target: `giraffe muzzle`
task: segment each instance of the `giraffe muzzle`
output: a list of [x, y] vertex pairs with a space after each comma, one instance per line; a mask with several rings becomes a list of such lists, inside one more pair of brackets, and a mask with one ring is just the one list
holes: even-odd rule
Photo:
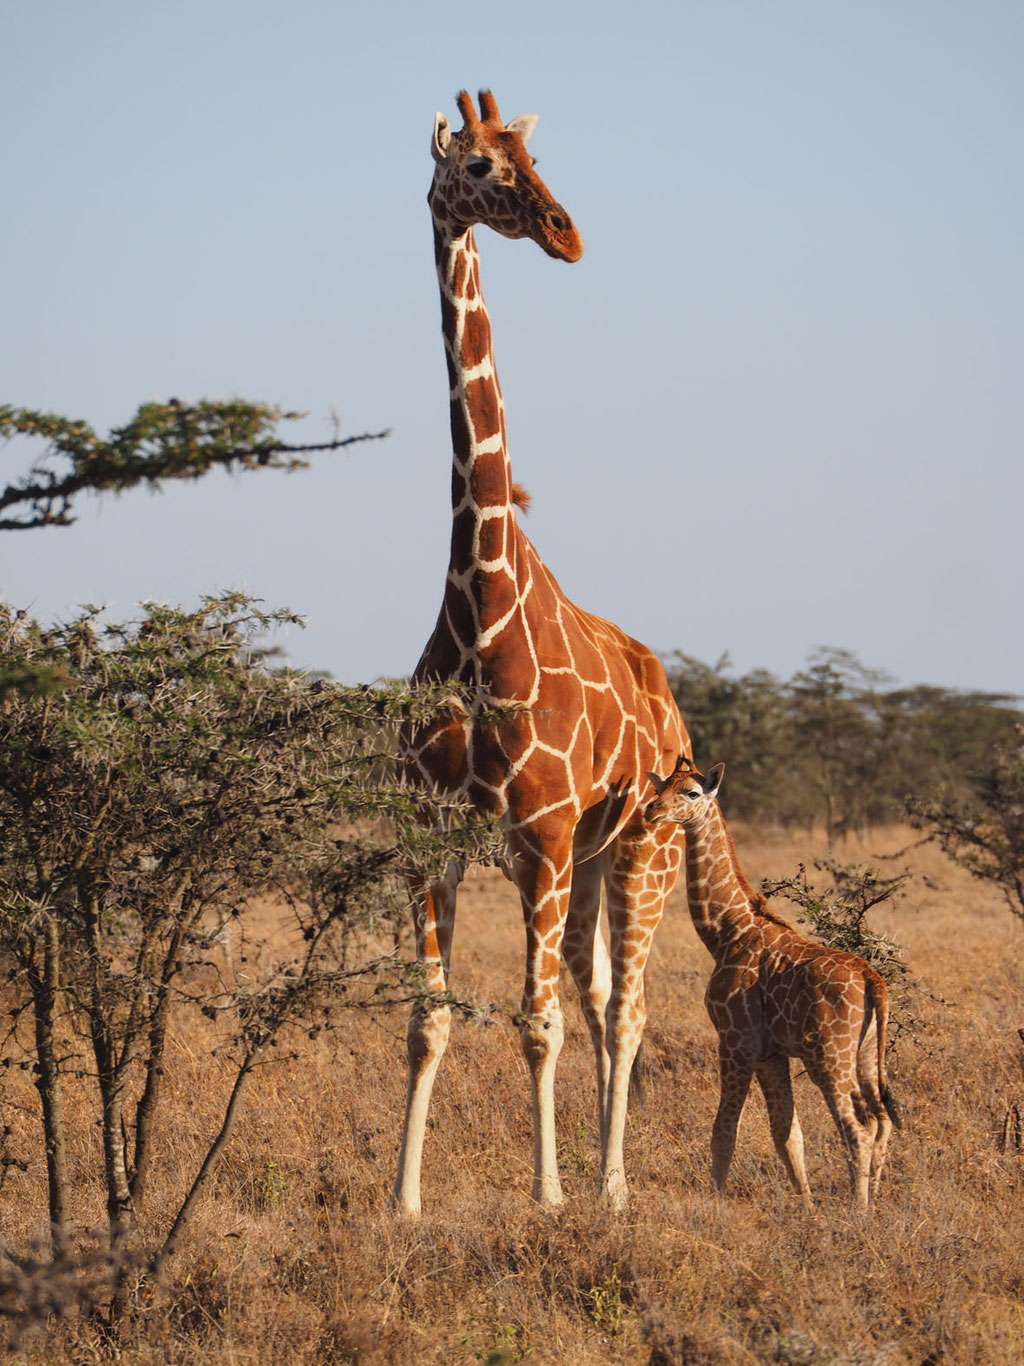
[[554, 204], [537, 216], [538, 233], [536, 239], [538, 243], [549, 256], [572, 263], [579, 260], [583, 253], [582, 240], [570, 216], [561, 205]]

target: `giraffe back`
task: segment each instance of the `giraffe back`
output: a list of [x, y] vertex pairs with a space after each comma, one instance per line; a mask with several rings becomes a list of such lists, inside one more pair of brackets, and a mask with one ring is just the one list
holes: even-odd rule
[[888, 994], [884, 979], [858, 955], [817, 944], [778, 917], [758, 915], [754, 924], [716, 963], [707, 991], [707, 1007], [715, 1026], [724, 1025], [735, 1005], [737, 988], [757, 997], [747, 1013], [756, 1012], [761, 1024], [763, 1058], [778, 1054], [798, 1058], [807, 1063], [820, 1063], [829, 1055], [855, 1051], [878, 1013], [887, 1014]]

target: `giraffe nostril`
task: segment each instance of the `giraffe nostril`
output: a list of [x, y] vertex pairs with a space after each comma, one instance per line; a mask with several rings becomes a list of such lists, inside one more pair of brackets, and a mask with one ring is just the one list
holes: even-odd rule
[[566, 220], [557, 214], [550, 214], [548, 217], [549, 225], [557, 231], [563, 231], [567, 226]]

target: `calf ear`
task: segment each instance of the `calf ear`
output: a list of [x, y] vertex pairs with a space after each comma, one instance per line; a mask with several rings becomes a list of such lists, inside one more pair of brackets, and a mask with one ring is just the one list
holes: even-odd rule
[[716, 763], [709, 771], [704, 783], [704, 789], [707, 794], [711, 795], [715, 795], [720, 787], [725, 767], [724, 763]]
[[656, 793], [660, 796], [668, 784], [669, 780], [660, 778], [658, 775], [649, 771], [646, 775], [651, 784], [654, 788]]

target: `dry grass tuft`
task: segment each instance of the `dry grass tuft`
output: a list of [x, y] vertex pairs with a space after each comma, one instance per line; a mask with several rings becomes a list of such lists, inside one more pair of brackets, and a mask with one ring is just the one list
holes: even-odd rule
[[[635, 1363], [676, 1366], [788, 1363], [792, 1366], [919, 1366], [926, 1361], [1011, 1366], [1024, 1360], [1024, 1275], [1020, 1255], [1024, 1155], [1004, 1133], [1006, 1114], [1024, 1101], [1022, 930], [992, 894], [925, 845], [898, 860], [915, 872], [905, 901], [875, 918], [877, 927], [901, 942], [923, 989], [914, 1004], [922, 1023], [916, 1040], [902, 1040], [893, 1079], [908, 1125], [893, 1141], [879, 1204], [865, 1222], [852, 1218], [839, 1142], [814, 1086], [796, 1084], [817, 1211], [809, 1219], [783, 1181], [758, 1095], [748, 1101], [727, 1199], [710, 1193], [708, 1139], [717, 1097], [716, 1042], [701, 1001], [710, 960], [693, 933], [678, 889], [656, 943], [648, 977], [647, 1101], [631, 1115], [627, 1152], [634, 1198], [621, 1218], [593, 1203], [598, 1161], [590, 1045], [566, 979], [567, 1036], [559, 1073], [560, 1158], [568, 1204], [554, 1216], [529, 1202], [531, 1146], [527, 1075], [511, 1023], [458, 1024], [438, 1084], [424, 1169], [425, 1216], [409, 1224], [387, 1212], [404, 1102], [404, 1017], [354, 1013], [346, 1030], [308, 1042], [303, 1061], [266, 1067], [256, 1077], [229, 1153], [162, 1290], [143, 1293], [113, 1343], [86, 1315], [47, 1319], [18, 1349], [25, 1364], [116, 1360], [137, 1366], [346, 1362]], [[217, 1120], [229, 1076], [210, 1055], [213, 1039], [176, 1035], [168, 1067], [165, 1124], [145, 1221], [159, 1232], [180, 1198]], [[495, 874], [476, 872], [465, 887], [455, 950], [457, 992], [513, 1009], [521, 984], [522, 933], [513, 893]], [[45, 1189], [30, 1076], [14, 1067], [4, 1075], [5, 1154], [31, 1160], [26, 1171], [8, 1165], [0, 1192], [5, 1244], [24, 1252], [45, 1233]], [[103, 1222], [95, 1112], [76, 1099], [68, 1115], [81, 1232]], [[809, 836], [739, 830], [737, 845], [750, 878], [789, 873], [820, 850]], [[912, 842], [910, 832], [893, 829], [841, 849], [842, 859], [866, 861]]]

